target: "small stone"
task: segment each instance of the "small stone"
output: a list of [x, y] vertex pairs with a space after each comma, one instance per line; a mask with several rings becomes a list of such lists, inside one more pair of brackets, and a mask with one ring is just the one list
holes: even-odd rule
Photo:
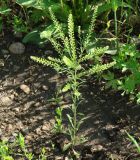
[[45, 92], [46, 91], [48, 90], [48, 86], [44, 85], [43, 84], [42, 88]]
[[27, 85], [23, 84], [21, 86], [20, 84], [20, 89], [27, 94], [31, 93], [30, 92], [30, 89]]
[[1, 100], [0, 104], [6, 106], [10, 106], [13, 102], [8, 96], [4, 96], [0, 98], [0, 102]]
[[105, 103], [107, 101], [102, 99], [100, 101], [101, 103]]
[[38, 102], [34, 104], [35, 107], [39, 107], [41, 104], [42, 103]]
[[92, 152], [99, 151], [103, 150], [103, 146], [101, 145], [96, 145], [92, 148]]
[[9, 51], [14, 54], [23, 54], [25, 51], [25, 47], [22, 43], [18, 42], [14, 43], [12, 43], [9, 47]]
[[55, 160], [61, 160], [64, 159], [60, 156], [55, 156]]
[[31, 102], [27, 102], [24, 106], [23, 110], [25, 111], [29, 109], [30, 107], [34, 106], [34, 101], [29, 101]]
[[47, 55], [52, 55], [53, 53], [53, 51], [51, 50], [46, 50], [45, 53]]
[[115, 126], [111, 124], [107, 124], [105, 127], [106, 130], [111, 130], [115, 128], [117, 126]]
[[8, 118], [5, 118], [4, 121], [5, 122], [7, 123], [9, 120]]
[[13, 93], [15, 97], [18, 97], [18, 93], [14, 91], [14, 93]]
[[39, 88], [40, 87], [40, 83], [39, 82], [35, 82], [37, 83], [34, 83], [34, 87]]
[[15, 107], [17, 108], [13, 108], [12, 111], [14, 111], [18, 113], [19, 111], [20, 113], [20, 111], [19, 107]]

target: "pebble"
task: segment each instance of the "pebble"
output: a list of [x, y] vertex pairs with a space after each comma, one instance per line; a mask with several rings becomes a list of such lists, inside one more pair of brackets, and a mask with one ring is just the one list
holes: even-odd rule
[[23, 54], [25, 51], [25, 47], [22, 43], [18, 42], [14, 42], [16, 43], [12, 43], [9, 47], [9, 51], [14, 54]]
[[92, 152], [99, 151], [103, 150], [103, 146], [101, 145], [94, 145], [93, 149], [92, 147]]
[[34, 83], [34, 87], [39, 88], [40, 87], [40, 83], [39, 82], [35, 82], [37, 83]]
[[12, 111], [19, 112], [20, 111], [19, 107], [15, 107], [17, 108], [13, 108]]
[[46, 50], [45, 53], [47, 55], [52, 55], [53, 53], [53, 51], [51, 50]]
[[55, 160], [61, 160], [64, 159], [60, 156], [55, 156]]
[[27, 85], [23, 84], [21, 86], [20, 84], [20, 89], [27, 94], [31, 93], [30, 92], [30, 89]]
[[0, 102], [1, 100], [0, 104], [4, 105], [5, 106], [10, 106], [13, 102], [8, 96], [4, 96], [0, 98]]
[[42, 88], [45, 92], [46, 91], [48, 90], [48, 86], [44, 85], [43, 84]]
[[25, 103], [23, 110], [26, 111], [27, 110], [34, 105], [34, 101], [30, 101], [30, 102]]
[[40, 104], [42, 103], [38, 102], [33, 105], [36, 107], [38, 107], [42, 105]]

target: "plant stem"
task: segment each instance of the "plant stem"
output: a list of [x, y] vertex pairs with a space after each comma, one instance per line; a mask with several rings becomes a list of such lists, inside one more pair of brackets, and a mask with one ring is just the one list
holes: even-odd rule
[[72, 107], [73, 115], [73, 127], [74, 125], [73, 132], [73, 140], [72, 141], [74, 147], [76, 143], [77, 126], [77, 110], [78, 98], [76, 94], [75, 94], [78, 89], [77, 80], [77, 70], [75, 69], [73, 76], [74, 83], [73, 92], [73, 109]]
[[116, 41], [116, 45], [117, 53], [119, 51], [119, 47], [118, 36], [118, 31], [117, 18], [117, 12], [118, 11], [114, 10], [114, 15], [115, 27], [115, 31]]

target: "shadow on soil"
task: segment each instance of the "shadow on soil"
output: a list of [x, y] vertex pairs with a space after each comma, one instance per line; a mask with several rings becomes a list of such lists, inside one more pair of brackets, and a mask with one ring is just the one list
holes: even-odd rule
[[[37, 149], [41, 146], [47, 145], [50, 140], [51, 134], [50, 132], [53, 126], [54, 122], [54, 110], [55, 106], [51, 105], [48, 100], [53, 97], [55, 92], [55, 88], [59, 86], [63, 81], [61, 78], [48, 68], [42, 66], [35, 63], [30, 60], [30, 55], [37, 55], [42, 56], [44, 51], [33, 46], [26, 46], [26, 55], [14, 55], [10, 53], [6, 54], [0, 54], [0, 59], [4, 59], [5, 65], [0, 68], [0, 98], [9, 97], [3, 102], [7, 104], [0, 104], [0, 134], [1, 138], [13, 136], [17, 133], [22, 132], [26, 137], [28, 141], [32, 141], [32, 146]], [[116, 93], [111, 91], [105, 92], [100, 90], [103, 88], [99, 85], [96, 85], [95, 82], [92, 82], [83, 89], [83, 94], [85, 99], [84, 103], [79, 107], [80, 112], [84, 113], [87, 118], [81, 128], [80, 133], [85, 135], [88, 139], [87, 145], [95, 146], [97, 145], [101, 145], [111, 153], [122, 154], [124, 157], [127, 153], [126, 147], [127, 149], [128, 142], [124, 131], [126, 130], [130, 131], [133, 135], [138, 133], [140, 125], [139, 121], [140, 119], [140, 106], [130, 103], [128, 97], [121, 97], [120, 93]], [[24, 93], [24, 91], [20, 89], [20, 84], [25, 84], [31, 89], [29, 94]], [[1, 49], [7, 49], [8, 46], [1, 43]]]

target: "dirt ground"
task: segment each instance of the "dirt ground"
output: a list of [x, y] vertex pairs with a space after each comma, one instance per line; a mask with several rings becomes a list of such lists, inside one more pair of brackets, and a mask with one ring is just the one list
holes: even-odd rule
[[[13, 142], [18, 134], [22, 133], [25, 137], [28, 148], [38, 155], [42, 146], [47, 147], [49, 154], [47, 159], [65, 159], [59, 148], [55, 147], [52, 153], [52, 140], [53, 140], [51, 131], [54, 124], [55, 109], [57, 107], [48, 101], [55, 95], [55, 89], [65, 81], [62, 78], [49, 68], [38, 64], [29, 59], [31, 55], [43, 56], [44, 57], [50, 54], [55, 54], [49, 47], [40, 48], [35, 45], [25, 45], [26, 49], [24, 54], [13, 54], [8, 51], [9, 45], [14, 42], [20, 41], [20, 39], [14, 38], [11, 36], [0, 37], [0, 60], [5, 64], [0, 67], [0, 140], [8, 140], [9, 142]], [[122, 97], [121, 94], [110, 90], [106, 91], [104, 89], [104, 82], [96, 83], [93, 76], [85, 85], [82, 90], [85, 100], [79, 108], [80, 112], [84, 113], [87, 118], [81, 128], [79, 133], [84, 135], [89, 139], [86, 143], [78, 148], [81, 155], [81, 159], [96, 160], [139, 160], [140, 158], [136, 152], [132, 144], [128, 139], [125, 130], [126, 130], [132, 135], [136, 137], [140, 137], [140, 106], [128, 101], [128, 97]], [[70, 99], [66, 97], [64, 100], [65, 106]], [[24, 89], [20, 86], [24, 85]]]

